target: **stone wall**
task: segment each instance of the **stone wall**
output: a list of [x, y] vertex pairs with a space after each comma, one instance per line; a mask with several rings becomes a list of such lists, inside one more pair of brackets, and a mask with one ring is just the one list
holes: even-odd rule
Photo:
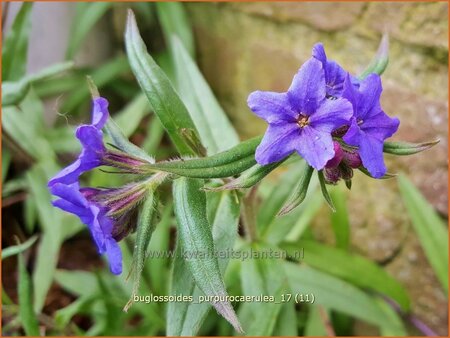
[[[439, 138], [441, 143], [431, 150], [416, 156], [401, 158], [386, 157], [390, 173], [403, 171], [409, 176], [441, 214], [447, 217], [447, 208], [448, 66], [448, 30], [447, 3], [282, 3], [229, 3], [189, 4], [188, 8], [197, 39], [198, 60], [202, 70], [243, 139], [262, 133], [266, 124], [251, 113], [246, 104], [247, 95], [254, 90], [285, 91], [300, 65], [309, 57], [313, 44], [319, 41], [324, 43], [328, 55], [354, 74], [363, 70], [375, 52], [382, 33], [386, 30], [391, 36], [390, 63], [383, 77], [384, 91], [382, 97], [383, 108], [389, 115], [400, 117], [401, 125], [395, 139], [415, 142]], [[395, 180], [378, 182], [357, 174], [349, 199], [351, 218], [353, 249], [385, 265], [390, 272], [405, 284], [412, 298], [414, 312], [441, 335], [447, 335], [447, 302], [415, 236], [401, 201]], [[324, 208], [312, 227], [324, 241], [332, 240], [329, 230], [328, 211]]]

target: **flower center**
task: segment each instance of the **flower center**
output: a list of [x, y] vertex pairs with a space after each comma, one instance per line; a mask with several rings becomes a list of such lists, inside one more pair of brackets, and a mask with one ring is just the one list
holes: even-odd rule
[[300, 114], [297, 118], [297, 124], [300, 128], [304, 128], [305, 126], [309, 125], [309, 116], [305, 116], [307, 115]]

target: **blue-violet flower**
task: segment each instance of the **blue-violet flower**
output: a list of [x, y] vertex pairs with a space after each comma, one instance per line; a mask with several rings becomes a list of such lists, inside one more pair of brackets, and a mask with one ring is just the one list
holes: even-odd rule
[[51, 193], [60, 198], [53, 202], [53, 205], [67, 212], [77, 215], [83, 223], [87, 225], [98, 248], [100, 254], [106, 253], [109, 259], [110, 269], [114, 274], [120, 274], [122, 270], [122, 258], [120, 249], [117, 242], [123, 238], [134, 229], [134, 220], [138, 203], [144, 198], [147, 187], [146, 181], [141, 181], [118, 188], [104, 189], [88, 188], [79, 188], [79, 177], [85, 172], [100, 166], [105, 165], [120, 169], [123, 173], [144, 173], [147, 161], [118, 150], [107, 149], [103, 143], [103, 134], [101, 130], [109, 116], [107, 99], [99, 97], [93, 100], [92, 121], [91, 125], [82, 125], [77, 128], [76, 135], [82, 145], [82, 151], [76, 161], [61, 171], [48, 182], [48, 186]]
[[399, 126], [399, 120], [396, 118], [390, 118], [382, 109], [380, 103], [380, 98], [382, 90], [381, 78], [375, 74], [370, 74], [361, 83], [359, 89], [352, 85], [350, 77], [348, 75], [344, 84], [343, 97], [349, 100], [352, 104], [354, 112], [348, 131], [342, 138], [348, 144], [359, 148], [358, 152], [364, 166], [374, 178], [380, 178], [385, 175], [386, 169], [383, 158], [383, 148], [384, 140], [393, 135], [397, 130]]
[[324, 68], [322, 63], [314, 58], [310, 58], [300, 69], [294, 77], [292, 84], [286, 93], [266, 92], [258, 91], [251, 93], [248, 99], [248, 105], [255, 114], [266, 121], [269, 125], [262, 141], [256, 151], [255, 157], [260, 166], [279, 161], [296, 151], [313, 167], [318, 170], [323, 169], [326, 164], [335, 154], [331, 133], [336, 129], [348, 123], [352, 115], [352, 106], [345, 98], [327, 99]]

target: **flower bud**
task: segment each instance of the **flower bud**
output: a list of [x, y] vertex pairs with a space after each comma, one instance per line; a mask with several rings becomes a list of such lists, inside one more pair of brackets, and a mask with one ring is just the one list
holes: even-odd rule
[[344, 152], [339, 143], [335, 141], [333, 142], [335, 154], [333, 158], [329, 160], [325, 166], [327, 168], [333, 168], [338, 166], [341, 162], [344, 156]]
[[362, 165], [362, 162], [359, 154], [355, 150], [354, 152], [348, 151], [344, 151], [343, 162], [345, 164], [351, 168], [357, 169], [358, 168]]
[[335, 167], [331, 168], [325, 168], [324, 171], [324, 177], [327, 184], [331, 184], [333, 185], [337, 184], [341, 177], [341, 172], [339, 168], [340, 167]]

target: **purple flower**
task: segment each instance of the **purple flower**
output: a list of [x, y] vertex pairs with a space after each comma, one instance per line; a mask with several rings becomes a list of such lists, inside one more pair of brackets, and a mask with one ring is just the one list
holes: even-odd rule
[[[328, 60], [322, 43], [318, 43], [313, 46], [312, 53], [313, 57], [321, 62], [324, 68], [326, 88], [326, 93], [328, 97], [341, 97], [344, 87], [344, 83], [347, 73], [339, 64], [334, 61]], [[354, 85], [358, 86], [358, 80], [351, 76], [352, 82]]]
[[78, 183], [68, 184], [58, 183], [54, 183], [50, 188], [51, 193], [61, 198], [52, 202], [53, 205], [67, 212], [77, 215], [83, 223], [87, 225], [97, 246], [100, 254], [106, 253], [109, 259], [111, 273], [120, 274], [122, 271], [122, 255], [118, 244], [112, 235], [114, 225], [112, 219], [106, 215], [107, 209], [96, 203], [93, 203], [86, 198], [80, 190]]
[[349, 129], [342, 139], [348, 144], [358, 147], [361, 159], [364, 166], [374, 178], [380, 178], [385, 175], [386, 169], [383, 158], [383, 146], [384, 140], [393, 135], [397, 130], [399, 126], [399, 120], [396, 118], [391, 118], [385, 114], [381, 107], [379, 102], [382, 90], [381, 78], [375, 74], [370, 74], [366, 79], [361, 82], [359, 90], [351, 84], [351, 79], [347, 76], [344, 86], [343, 97], [348, 99], [353, 104], [354, 114]]
[[348, 122], [352, 115], [352, 108], [350, 103], [345, 99], [340, 98], [331, 100], [326, 99], [325, 73], [322, 64], [313, 57], [303, 65], [295, 76], [291, 85], [286, 93], [265, 92], [259, 91], [251, 93], [248, 99], [248, 105], [255, 114], [266, 121], [269, 125], [262, 141], [256, 151], [255, 157], [260, 166], [279, 161], [296, 151], [315, 169], [321, 170], [325, 165], [335, 154], [331, 133]]
[[79, 176], [83, 173], [102, 165], [102, 160], [107, 151], [103, 143], [103, 134], [101, 130], [109, 116], [107, 100], [101, 97], [93, 99], [92, 118], [92, 125], [83, 125], [77, 128], [76, 135], [82, 145], [82, 152], [76, 161], [64, 169], [49, 181], [48, 185], [51, 186], [56, 183], [71, 184], [78, 181]]
[[50, 193], [61, 198], [53, 202], [53, 205], [63, 210], [78, 216], [83, 223], [87, 225], [98, 248], [100, 254], [106, 253], [109, 258], [111, 271], [115, 274], [120, 274], [122, 270], [122, 262], [120, 249], [117, 242], [123, 238], [134, 229], [134, 218], [136, 214], [136, 207], [145, 194], [146, 185], [139, 182], [119, 188], [111, 189], [79, 188], [79, 175], [100, 166], [105, 165], [117, 168], [126, 173], [144, 173], [146, 161], [118, 150], [108, 150], [103, 143], [103, 134], [101, 129], [105, 124], [109, 116], [107, 99], [99, 97], [93, 100], [92, 119], [92, 124], [79, 126], [76, 131], [76, 135], [82, 146], [82, 151], [76, 161], [61, 171], [48, 182]]

